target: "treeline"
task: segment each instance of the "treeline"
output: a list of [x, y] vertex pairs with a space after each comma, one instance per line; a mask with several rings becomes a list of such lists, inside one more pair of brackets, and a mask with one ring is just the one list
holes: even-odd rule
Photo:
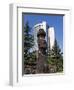
[[31, 28], [29, 27], [29, 23], [27, 22], [24, 28], [24, 68], [23, 66], [24, 70], [24, 74], [28, 74], [35, 73], [34, 69], [35, 71], [36, 69], [36, 55], [35, 51], [31, 50], [34, 48], [34, 36], [31, 32]]
[[53, 47], [52, 50], [49, 51], [47, 63], [49, 64], [50, 72], [62, 72], [63, 70], [63, 53], [61, 51], [61, 49], [60, 49], [56, 39], [55, 38], [55, 42]]

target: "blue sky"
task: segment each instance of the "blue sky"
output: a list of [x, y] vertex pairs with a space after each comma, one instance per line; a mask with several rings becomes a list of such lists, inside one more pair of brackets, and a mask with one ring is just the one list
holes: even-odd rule
[[52, 15], [48, 14], [50, 15], [36, 14], [24, 14], [24, 19], [23, 17], [24, 21], [24, 26], [27, 21], [29, 22], [29, 26], [32, 28], [35, 24], [40, 23], [43, 21], [46, 21], [49, 26], [50, 27], [54, 27], [55, 31], [55, 35], [60, 48], [61, 48], [62, 52], [63, 50], [63, 16], [61, 15]]

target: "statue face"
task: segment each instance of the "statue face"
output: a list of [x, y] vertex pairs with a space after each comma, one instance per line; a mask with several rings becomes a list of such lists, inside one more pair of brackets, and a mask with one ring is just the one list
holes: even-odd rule
[[38, 34], [37, 32], [37, 37], [41, 36], [44, 37], [46, 36], [46, 32], [42, 29], [39, 29]]
[[47, 47], [46, 40], [42, 39], [39, 39], [38, 42], [39, 49], [47, 50], [46, 49]]

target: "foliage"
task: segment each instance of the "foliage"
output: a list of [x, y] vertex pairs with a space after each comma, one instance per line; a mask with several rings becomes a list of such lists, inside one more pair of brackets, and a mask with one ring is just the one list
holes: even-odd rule
[[[30, 64], [35, 62], [36, 60], [36, 55], [34, 51], [32, 51], [32, 49], [34, 45], [34, 38], [32, 33], [31, 32], [31, 28], [29, 27], [29, 23], [27, 22], [24, 28], [24, 65], [25, 67]], [[31, 72], [31, 71], [30, 70], [30, 72]], [[26, 72], [25, 71], [25, 73], [26, 73]]]
[[55, 43], [52, 49], [51, 51], [50, 49], [50, 52], [48, 56], [48, 64], [54, 66], [55, 64], [56, 68], [56, 72], [60, 72], [63, 71], [63, 57], [61, 51], [61, 50], [58, 45], [57, 42], [56, 38], [55, 40]]

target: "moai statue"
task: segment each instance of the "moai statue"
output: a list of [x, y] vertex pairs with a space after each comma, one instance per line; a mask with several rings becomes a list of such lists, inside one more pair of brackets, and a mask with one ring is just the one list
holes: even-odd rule
[[38, 53], [37, 66], [37, 73], [42, 73], [46, 72], [46, 67], [47, 63], [46, 65], [47, 55], [47, 51], [46, 53], [47, 48], [47, 44], [45, 39], [46, 33], [43, 29], [39, 29], [38, 34], [37, 32], [38, 44]]

